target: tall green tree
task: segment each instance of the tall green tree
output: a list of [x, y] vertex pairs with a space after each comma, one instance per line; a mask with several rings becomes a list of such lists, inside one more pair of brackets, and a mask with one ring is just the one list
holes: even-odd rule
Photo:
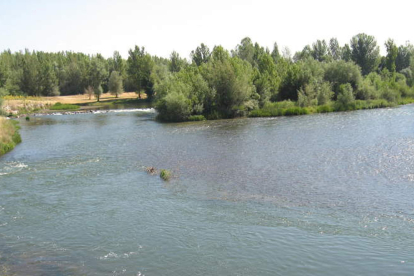
[[205, 44], [201, 43], [202, 44], [195, 49], [197, 50], [193, 50], [191, 53], [191, 57], [193, 62], [198, 66], [203, 65], [201, 64], [206, 63], [209, 61], [211, 54], [209, 49]]
[[249, 37], [246, 37], [241, 40], [241, 42], [236, 47], [235, 53], [240, 59], [248, 61], [250, 64], [254, 64], [255, 47], [252, 41]]
[[347, 62], [352, 61], [352, 51], [349, 45], [350, 44], [345, 44], [344, 47], [341, 48], [341, 59]]
[[117, 99], [119, 95], [123, 93], [123, 85], [122, 78], [117, 71], [112, 71], [112, 72], [109, 79], [108, 85], [109, 91], [111, 94], [116, 96]]
[[175, 51], [173, 51], [170, 56], [169, 70], [172, 72], [178, 72], [186, 66], [186, 60], [181, 58], [179, 54]]
[[412, 58], [414, 53], [414, 47], [410, 44], [408, 44], [404, 46], [402, 45], [398, 48], [398, 52], [396, 60], [396, 71], [398, 72], [402, 71], [402, 70], [410, 67]]
[[141, 48], [135, 45], [135, 48], [129, 50], [129, 56], [127, 61], [128, 67], [127, 71], [130, 79], [133, 84], [140, 99], [141, 97], [141, 92], [144, 91], [149, 99], [152, 99], [154, 90], [152, 82], [150, 78], [154, 63], [150, 55], [146, 53], [144, 47]]
[[352, 60], [361, 67], [362, 73], [363, 75], [367, 75], [371, 72], [376, 70], [380, 61], [379, 48], [376, 41], [374, 37], [363, 33], [354, 36], [351, 40]]
[[126, 67], [125, 62], [122, 57], [118, 51], [114, 51], [111, 61], [110, 68], [109, 72], [112, 73], [112, 71], [117, 71], [119, 75], [121, 78], [125, 78], [126, 74]]
[[314, 59], [320, 61], [325, 61], [327, 58], [329, 51], [328, 45], [327, 44], [325, 40], [317, 40], [316, 42], [312, 44], [312, 49], [311, 54]]
[[335, 38], [331, 38], [329, 44], [329, 52], [333, 60], [340, 60], [342, 57], [342, 50], [337, 39]]
[[89, 76], [89, 82], [94, 91], [95, 97], [96, 97], [98, 102], [100, 101], [100, 96], [101, 96], [103, 92], [102, 85], [103, 81], [107, 78], [108, 73], [103, 60], [98, 56], [92, 59], [90, 67]]
[[398, 49], [396, 45], [392, 39], [388, 39], [385, 44], [387, 52], [386, 59], [386, 68], [387, 68], [389, 72], [396, 72], [396, 61], [398, 54]]
[[273, 51], [272, 49], [271, 55], [275, 63], [279, 62], [278, 61], [281, 57], [279, 50], [278, 44], [275, 42], [273, 46]]

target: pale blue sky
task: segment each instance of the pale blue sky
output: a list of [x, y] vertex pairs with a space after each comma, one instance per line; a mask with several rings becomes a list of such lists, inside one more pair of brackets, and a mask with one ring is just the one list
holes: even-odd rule
[[263, 46], [271, 48], [275, 41], [281, 47], [288, 46], [292, 53], [319, 39], [328, 39], [336, 36], [341, 44], [347, 43], [353, 35], [362, 32], [375, 36], [384, 53], [384, 41], [392, 37], [399, 45], [409, 41], [414, 42], [413, 21], [413, 4], [406, 0], [382, 1], [369, 1], [357, 0], [338, 1], [314, 0], [310, 1], [296, 0], [284, 1], [254, 0], [220, 0], [202, 1], [178, 0], [174, 1], [156, 0], [147, 1], [129, 0], [82, 0], [61, 1], [43, 0], [0, 0], [0, 50], [9, 49], [16, 51], [25, 49], [49, 51], [72, 50], [91, 54], [100, 53], [107, 57], [111, 56], [114, 50], [118, 50], [126, 59], [128, 50], [136, 45], [144, 46], [150, 54], [167, 57], [174, 49], [187, 59], [191, 51], [201, 43], [206, 43], [210, 48], [221, 43], [226, 49], [233, 49], [243, 37], [249, 36]]

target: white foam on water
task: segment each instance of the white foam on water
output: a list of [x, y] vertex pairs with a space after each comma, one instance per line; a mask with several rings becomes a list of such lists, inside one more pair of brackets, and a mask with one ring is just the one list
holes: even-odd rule
[[29, 166], [21, 162], [11, 162], [10, 165], [11, 168], [26, 168]]
[[128, 258], [132, 255], [134, 255], [138, 253], [136, 252], [130, 252], [121, 254], [117, 254], [113, 252], [109, 252], [109, 253], [103, 256], [99, 257], [100, 260], [115, 259], [123, 258], [124, 259]]
[[95, 114], [116, 113], [126, 113], [135, 112], [152, 113], [156, 113], [156, 110], [153, 108], [138, 108], [134, 109], [120, 109], [100, 110], [80, 111], [57, 112], [56, 112], [45, 114], [36, 114], [33, 116], [53, 116], [70, 115], [91, 114]]
[[21, 162], [9, 162], [5, 164], [6, 166], [1, 169], [0, 170], [0, 176], [2, 176], [10, 174], [21, 171], [22, 170], [29, 167], [25, 164]]
[[143, 109], [123, 109], [113, 110], [109, 110], [109, 112], [118, 113], [120, 113], [125, 112], [123, 113], [130, 112], [142, 112], [151, 113], [155, 113], [155, 109], [153, 108], [145, 108]]

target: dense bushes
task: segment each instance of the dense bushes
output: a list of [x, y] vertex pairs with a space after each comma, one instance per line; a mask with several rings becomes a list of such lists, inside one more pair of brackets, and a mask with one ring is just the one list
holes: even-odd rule
[[[307, 48], [295, 57], [294, 63], [288, 57], [284, 58], [277, 54], [273, 56], [257, 44], [253, 45], [250, 39], [243, 39], [231, 55], [220, 46], [215, 48], [209, 57], [204, 62], [190, 65], [154, 84], [155, 88], [159, 118], [166, 121], [177, 121], [194, 120], [200, 115], [208, 119], [229, 118], [248, 115], [253, 117], [284, 116], [375, 108], [393, 106], [406, 98], [414, 97], [414, 89], [408, 85], [413, 84], [411, 70], [405, 68], [401, 73], [391, 72], [386, 68], [376, 67], [375, 71], [366, 71], [373, 65], [373, 61], [360, 56], [359, 45], [353, 45], [354, 49], [344, 48], [347, 53], [330, 57], [329, 51], [319, 51], [316, 46], [325, 45], [322, 41], [313, 48]], [[373, 43], [372, 37], [361, 35], [354, 38], [364, 43]], [[365, 62], [371, 63], [364, 67], [364, 77], [359, 65]], [[318, 51], [317, 55], [311, 51]]]
[[[46, 96], [61, 94], [77, 94], [87, 90], [88, 95], [96, 94], [98, 101], [101, 93], [109, 90], [116, 95], [124, 90], [135, 90], [140, 97], [144, 91], [150, 101], [155, 100], [155, 106], [159, 113], [158, 119], [165, 121], [185, 121], [189, 120], [231, 118], [239, 116], [266, 114], [297, 114], [309, 112], [327, 112], [331, 110], [353, 110], [359, 108], [357, 101], [361, 100], [364, 104], [378, 100], [384, 100], [390, 105], [396, 104], [414, 96], [414, 58], [414, 47], [409, 44], [397, 47], [392, 39], [386, 42], [387, 55], [381, 58], [378, 44], [374, 37], [364, 34], [358, 34], [342, 47], [334, 37], [328, 43], [323, 39], [305, 47], [291, 58], [289, 51], [280, 52], [276, 43], [271, 51], [248, 38], [244, 38], [231, 53], [221, 46], [215, 46], [212, 52], [204, 43], [191, 53], [191, 62], [181, 57], [174, 51], [169, 58], [152, 56], [142, 47], [136, 46], [128, 52], [129, 56], [125, 61], [117, 51], [111, 58], [105, 58], [99, 54], [91, 56], [80, 53], [65, 52], [53, 53], [21, 51], [14, 54], [7, 50], [0, 54], [0, 94]], [[271, 107], [271, 103], [287, 100], [295, 102], [294, 107]]]

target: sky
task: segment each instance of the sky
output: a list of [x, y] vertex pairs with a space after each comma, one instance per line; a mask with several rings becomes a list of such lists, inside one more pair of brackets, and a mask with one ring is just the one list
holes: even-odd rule
[[319, 39], [328, 40], [335, 36], [342, 45], [349, 42], [352, 36], [362, 32], [375, 36], [383, 54], [385, 50], [384, 43], [390, 37], [399, 45], [410, 41], [414, 44], [413, 17], [414, 1], [400, 0], [387, 1], [355, 0], [340, 1], [330, 0], [287, 0], [283, 1], [257, 0], [211, 0], [207, 1], [189, 0], [168, 1], [164, 0], [81, 0], [0, 0], [0, 51], [9, 49], [13, 52], [26, 49], [50, 52], [65, 51], [83, 52], [89, 54], [100, 53], [106, 57], [110, 57], [116, 49], [126, 59], [128, 51], [136, 45], [145, 47], [146, 51], [153, 55], [168, 57], [172, 51], [177, 51], [182, 57], [189, 58], [190, 52], [202, 43], [212, 48], [217, 44], [231, 51], [244, 37], [248, 37], [271, 50], [276, 41], [281, 49], [288, 46], [292, 54]]

